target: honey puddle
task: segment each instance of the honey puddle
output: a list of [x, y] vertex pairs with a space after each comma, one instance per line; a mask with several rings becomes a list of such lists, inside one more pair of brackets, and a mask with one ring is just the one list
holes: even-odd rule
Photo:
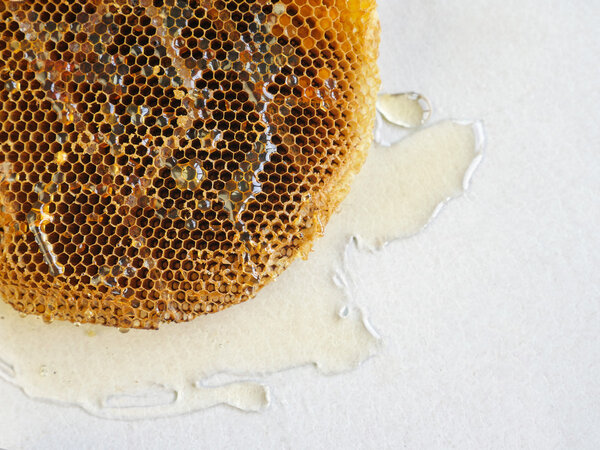
[[379, 144], [385, 146], [390, 146], [402, 139], [406, 134], [406, 130], [420, 127], [428, 121], [432, 114], [432, 106], [428, 99], [421, 94], [413, 92], [390, 94], [382, 94], [378, 95], [376, 104], [377, 110], [375, 136], [375, 141]]
[[90, 325], [81, 326], [60, 322], [45, 324], [37, 317], [21, 317], [4, 302], [0, 302], [0, 376], [20, 387], [29, 396], [78, 405], [99, 417], [131, 419], [180, 414], [224, 403], [245, 410], [260, 410], [269, 404], [269, 390], [262, 380], [267, 374], [313, 363], [323, 373], [335, 373], [353, 369], [376, 352], [380, 341], [357, 304], [366, 306], [366, 298], [349, 303], [348, 273], [344, 272], [344, 250], [352, 236], [358, 236], [362, 248], [376, 249], [391, 240], [415, 234], [424, 227], [446, 201], [461, 194], [481, 156], [483, 131], [481, 124], [446, 121], [415, 132], [391, 148], [374, 147], [342, 208], [328, 224], [325, 236], [316, 242], [308, 261], [298, 260], [274, 282], [264, 288], [255, 299], [211, 316], [201, 317], [189, 323], [163, 325], [159, 331], [132, 330], [123, 334], [116, 329]]
[[410, 92], [411, 93], [389, 94], [379, 94], [377, 100], [377, 110], [386, 120], [395, 125], [407, 128], [415, 128], [424, 124], [429, 118], [432, 112], [432, 108], [430, 103], [427, 98], [418, 93]]

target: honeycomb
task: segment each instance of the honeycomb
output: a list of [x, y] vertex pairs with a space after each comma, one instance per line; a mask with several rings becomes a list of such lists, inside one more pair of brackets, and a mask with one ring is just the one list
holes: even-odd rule
[[374, 0], [0, 0], [0, 296], [20, 312], [41, 315], [47, 322], [56, 319], [128, 328], [154, 329], [162, 322], [185, 321], [248, 300], [300, 255], [305, 256], [349, 188], [352, 176], [359, 170], [370, 144], [378, 79], [376, 62], [379, 33]]

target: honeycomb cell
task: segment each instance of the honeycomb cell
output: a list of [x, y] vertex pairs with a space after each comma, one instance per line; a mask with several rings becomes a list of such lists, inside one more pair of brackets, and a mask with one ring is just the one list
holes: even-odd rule
[[250, 299], [258, 290], [281, 273], [297, 255], [305, 255], [346, 193], [353, 176], [359, 169], [369, 147], [378, 79], [376, 63], [379, 29], [373, 0], [0, 0], [0, 277], [0, 295], [17, 310], [42, 317], [128, 328], [157, 328], [161, 322], [189, 320]]

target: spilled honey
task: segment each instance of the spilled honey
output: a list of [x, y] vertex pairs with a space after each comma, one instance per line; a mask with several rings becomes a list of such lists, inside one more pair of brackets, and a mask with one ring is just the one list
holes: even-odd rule
[[432, 110], [431, 104], [425, 96], [412, 92], [407, 93], [391, 94], [379, 94], [376, 103], [377, 110], [386, 120], [397, 126], [408, 128], [414, 128], [419, 127], [427, 122], [431, 116]]
[[375, 142], [382, 146], [390, 146], [396, 143], [408, 135], [410, 131], [418, 128], [425, 124], [430, 118], [433, 110], [430, 101], [426, 97], [421, 94], [410, 92], [405, 93], [391, 94], [379, 94], [377, 98], [376, 107], [376, 124], [374, 132]]
[[[135, 418], [178, 414], [224, 403], [244, 410], [259, 410], [269, 404], [269, 390], [260, 376], [308, 364], [316, 365], [321, 372], [334, 373], [354, 368], [377, 351], [380, 341], [363, 312], [364, 299], [349, 300], [349, 274], [344, 271], [343, 253], [351, 237], [356, 236], [362, 248], [377, 249], [389, 241], [418, 233], [446, 201], [462, 194], [482, 154], [483, 130], [481, 124], [445, 121], [413, 133], [392, 147], [374, 147], [338, 213], [332, 217], [323, 237], [316, 241], [308, 260], [297, 260], [274, 282], [264, 288], [252, 302], [188, 323], [165, 326], [152, 334], [135, 329], [124, 335], [115, 329], [86, 324], [76, 327], [68, 323], [43, 324], [36, 316], [22, 318], [6, 304], [0, 302], [0, 356], [0, 376], [18, 385], [30, 396], [80, 405], [93, 414], [111, 418]], [[175, 345], [183, 340], [187, 345]]]

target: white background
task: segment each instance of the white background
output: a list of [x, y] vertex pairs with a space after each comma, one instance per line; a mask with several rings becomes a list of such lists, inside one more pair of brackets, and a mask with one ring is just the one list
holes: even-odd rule
[[451, 203], [429, 229], [417, 237], [392, 244], [382, 254], [355, 257], [365, 307], [385, 343], [380, 354], [352, 373], [327, 378], [308, 368], [276, 375], [267, 379], [274, 392], [271, 407], [263, 413], [243, 413], [224, 406], [177, 418], [152, 421], [116, 422], [91, 417], [77, 408], [58, 406], [28, 399], [14, 387], [0, 383], [0, 447], [15, 448], [443, 448], [596, 448], [600, 446], [600, 187], [600, 2], [596, 0], [380, 0], [383, 34], [381, 57], [384, 92], [416, 90], [432, 99], [438, 117], [484, 119], [489, 137], [486, 157], [465, 197]]

